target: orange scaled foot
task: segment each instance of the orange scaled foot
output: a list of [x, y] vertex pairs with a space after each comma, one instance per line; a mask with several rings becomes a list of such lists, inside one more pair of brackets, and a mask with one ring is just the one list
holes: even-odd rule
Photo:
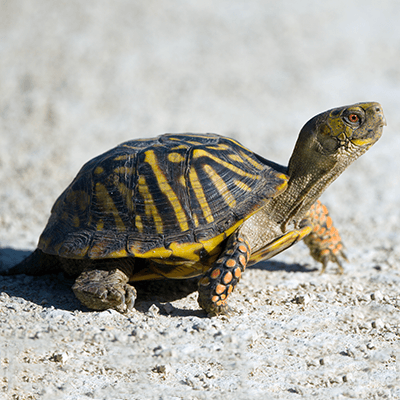
[[309, 248], [311, 256], [316, 260], [322, 263], [323, 267], [321, 273], [325, 271], [329, 261], [335, 262], [338, 265], [340, 274], [344, 271], [342, 264], [341, 259], [348, 260], [343, 250], [344, 247], [338, 230], [333, 225], [333, 223], [326, 206], [324, 205], [318, 200], [313, 205], [308, 212], [307, 217], [310, 221], [313, 227], [312, 232], [303, 240]]
[[211, 316], [222, 314], [229, 314], [229, 308], [227, 304], [227, 298], [238, 282], [248, 263], [250, 255], [250, 247], [248, 242], [244, 237], [234, 234], [229, 239], [225, 249], [217, 260], [205, 274], [203, 278], [199, 281], [199, 286], [198, 290], [199, 294], [198, 301], [199, 305]]

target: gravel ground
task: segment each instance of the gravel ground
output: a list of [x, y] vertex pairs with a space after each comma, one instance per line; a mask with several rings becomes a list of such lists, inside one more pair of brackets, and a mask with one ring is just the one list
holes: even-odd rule
[[236, 312], [232, 317], [207, 318], [198, 306], [192, 285], [175, 287], [173, 293], [168, 285], [140, 289], [140, 299], [135, 310], [123, 316], [113, 311], [95, 312], [82, 308], [71, 291], [72, 281], [60, 275], [0, 277], [0, 399], [211, 399], [225, 397], [233, 399], [400, 399], [400, 277], [399, 136], [394, 133], [400, 129], [400, 3], [395, 0], [334, 1], [194, 0], [159, 1], [95, 0], [61, 2], [46, 0], [1, 0], [0, 5], [0, 268], [7, 269], [34, 249], [54, 201], [86, 161], [125, 140], [171, 132], [214, 132], [230, 136], [268, 158], [286, 165], [301, 126], [314, 115], [329, 108], [360, 101], [380, 101], [389, 123], [381, 140], [336, 181], [323, 196], [347, 246], [349, 260], [341, 276], [333, 265], [322, 276], [303, 243], [271, 260], [248, 269], [229, 302]]

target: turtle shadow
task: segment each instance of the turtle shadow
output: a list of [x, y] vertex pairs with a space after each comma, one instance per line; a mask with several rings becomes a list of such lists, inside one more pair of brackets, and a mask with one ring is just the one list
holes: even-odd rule
[[320, 270], [318, 268], [312, 267], [308, 264], [298, 264], [300, 263], [288, 264], [283, 262], [277, 261], [267, 260], [269, 261], [262, 261], [248, 268], [261, 270], [266, 271], [277, 271], [294, 272], [309, 273], [313, 273]]
[[[31, 253], [31, 251], [18, 250], [10, 248], [0, 248], [0, 290], [9, 296], [19, 298], [46, 308], [52, 307], [72, 312], [79, 310], [86, 312], [92, 311], [81, 304], [75, 296], [71, 288], [74, 283], [74, 278], [68, 276], [62, 272], [38, 276], [15, 275], [11, 276], [2, 276], [1, 272], [5, 271], [21, 261]], [[175, 307], [170, 302], [182, 299], [197, 291], [197, 285], [200, 277], [181, 280], [142, 281], [134, 283], [138, 296], [135, 306], [136, 310], [143, 313], [151, 313], [153, 304], [157, 307], [161, 315], [179, 316], [186, 317], [191, 316], [206, 317], [206, 313], [201, 310], [184, 309]], [[279, 271], [309, 273], [317, 271], [317, 268], [312, 268], [299, 264], [288, 264], [277, 261], [267, 261], [258, 263], [248, 268], [269, 271]]]
[[[61, 272], [37, 276], [16, 275], [6, 276], [1, 274], [18, 263], [31, 254], [31, 251], [20, 250], [9, 248], [0, 248], [0, 292], [5, 292], [8, 296], [19, 298], [45, 308], [55, 308], [72, 312], [78, 310], [86, 312], [92, 311], [81, 304], [76, 298], [72, 290], [75, 279]], [[136, 310], [143, 313], [151, 312], [151, 308], [154, 303], [159, 309], [159, 313], [163, 315], [184, 316], [196, 316], [201, 317], [207, 315], [201, 310], [189, 310], [177, 308], [170, 304], [167, 306], [162, 303], [167, 303], [184, 298], [197, 290], [198, 277], [185, 280], [167, 280], [135, 282], [135, 287], [139, 296], [135, 306]]]

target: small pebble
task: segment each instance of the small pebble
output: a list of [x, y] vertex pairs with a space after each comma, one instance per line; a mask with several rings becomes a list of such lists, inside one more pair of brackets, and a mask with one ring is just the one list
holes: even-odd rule
[[294, 300], [295, 300], [295, 303], [300, 304], [302, 304], [307, 305], [311, 300], [310, 296], [307, 294], [303, 295], [297, 295]]
[[371, 294], [371, 299], [377, 301], [381, 301], [383, 300], [383, 296], [381, 292], [379, 290]]
[[61, 352], [63, 353], [54, 353], [49, 359], [50, 361], [64, 363], [68, 360], [69, 357], [67, 353], [65, 352]]
[[159, 315], [159, 311], [160, 311], [158, 307], [154, 304], [152, 304], [149, 309], [147, 313], [147, 315], [153, 318], [157, 317]]
[[342, 377], [344, 383], [345, 382], [349, 382], [353, 381], [353, 377], [351, 373], [349, 373], [347, 374]]
[[169, 374], [171, 371], [171, 366], [168, 364], [159, 364], [161, 365], [157, 365], [154, 369], [153, 367], [153, 372], [159, 373], [162, 374]]
[[379, 319], [377, 319], [371, 323], [372, 327], [376, 329], [382, 329], [384, 328], [384, 324], [382, 320], [378, 318]]

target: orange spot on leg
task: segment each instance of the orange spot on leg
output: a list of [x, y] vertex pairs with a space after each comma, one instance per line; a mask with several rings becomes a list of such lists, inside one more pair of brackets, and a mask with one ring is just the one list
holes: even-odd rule
[[238, 280], [241, 276], [241, 271], [239, 267], [236, 267], [234, 271], [234, 275]]
[[230, 268], [234, 267], [236, 265], [236, 261], [233, 259], [228, 259], [226, 263], [226, 266]]
[[215, 292], [218, 294], [222, 294], [226, 289], [226, 287], [224, 285], [220, 284], [219, 283], [216, 287]]
[[212, 279], [214, 279], [219, 278], [217, 277], [221, 274], [221, 270], [219, 269], [214, 269], [216, 270], [212, 271], [211, 275], [210, 275]]
[[226, 284], [230, 283], [232, 281], [233, 277], [232, 273], [229, 271], [228, 271], [223, 278], [223, 282]]

